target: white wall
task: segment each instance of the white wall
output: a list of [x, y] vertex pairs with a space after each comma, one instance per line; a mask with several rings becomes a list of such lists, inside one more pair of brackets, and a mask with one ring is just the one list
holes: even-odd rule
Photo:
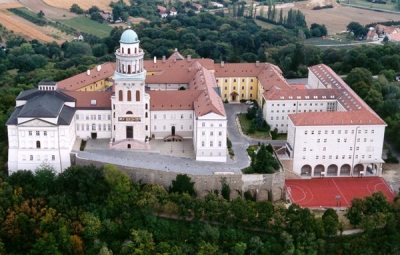
[[381, 125], [372, 126], [368, 125], [363, 126], [351, 125], [323, 126], [294, 126], [290, 120], [289, 125], [289, 130], [288, 142], [293, 149], [293, 170], [300, 175], [302, 166], [309, 165], [312, 167], [313, 173], [316, 165], [321, 164], [324, 166], [326, 172], [329, 165], [336, 164], [340, 173], [340, 167], [345, 164], [349, 164], [352, 168], [358, 164], [365, 164], [376, 163], [378, 164], [382, 162], [382, 152], [385, 126]]
[[227, 151], [226, 138], [227, 122], [226, 117], [218, 115], [214, 113], [210, 113], [203, 116], [198, 117], [195, 121], [196, 139], [194, 139], [194, 145], [196, 156], [196, 160], [203, 161], [226, 162]]
[[91, 138], [91, 133], [96, 133], [98, 139], [102, 139], [111, 138], [111, 109], [109, 110], [77, 110], [75, 114], [75, 121], [76, 123], [75, 128], [77, 137], [86, 140]]
[[151, 136], [157, 139], [162, 139], [171, 134], [172, 126], [175, 126], [175, 134], [183, 137], [184, 138], [192, 138], [193, 136], [194, 114], [193, 110], [169, 110], [167, 111], [151, 111], [150, 116], [151, 114]]

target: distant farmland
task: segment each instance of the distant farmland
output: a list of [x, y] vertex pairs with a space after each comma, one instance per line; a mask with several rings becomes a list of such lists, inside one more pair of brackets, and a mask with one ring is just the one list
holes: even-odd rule
[[[370, 23], [388, 21], [394, 20], [396, 21], [400, 21], [400, 15], [396, 14], [381, 12], [355, 8], [338, 5], [333, 8], [328, 9], [314, 10], [307, 6], [307, 2], [296, 2], [291, 8], [301, 10], [305, 15], [308, 26], [310, 26], [312, 23], [325, 24], [328, 29], [328, 34], [335, 34], [346, 30], [346, 26], [353, 21], [359, 22], [361, 24], [365, 25]], [[284, 11], [287, 12], [290, 8], [284, 8]]]
[[[64, 9], [69, 9], [73, 4], [77, 4], [82, 8], [86, 10], [93, 6], [96, 6], [103, 10], [111, 11], [111, 7], [109, 6], [111, 2], [116, 2], [119, 0], [42, 0], [48, 5]], [[126, 3], [129, 4], [129, 0], [125, 0]]]
[[97, 22], [81, 16], [82, 17], [77, 17], [67, 20], [65, 20], [59, 21], [66, 25], [71, 27], [81, 32], [92, 34], [101, 38], [106, 37], [111, 33], [112, 27], [106, 24], [102, 24]]

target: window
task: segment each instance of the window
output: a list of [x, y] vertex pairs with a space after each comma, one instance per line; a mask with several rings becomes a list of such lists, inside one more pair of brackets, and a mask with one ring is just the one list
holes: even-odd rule
[[79, 114], [76, 115], [76, 120], [79, 120]]
[[211, 131], [210, 134], [210, 136], [213, 136], [213, 131]]
[[145, 129], [147, 132], [148, 128], [148, 125], [145, 125]]
[[181, 113], [181, 119], [185, 118], [184, 117], [183, 113], [182, 115]]
[[127, 95], [127, 101], [132, 101], [132, 97], [131, 92], [132, 91], [128, 90]]
[[41, 144], [40, 141], [36, 141], [36, 148], [39, 149], [41, 148]]
[[40, 134], [40, 132], [38, 131], [36, 131], [36, 136], [39, 136]]
[[101, 131], [102, 130], [101, 127], [102, 127], [101, 124], [98, 124], [98, 130]]
[[27, 132], [29, 133], [29, 136], [32, 136], [32, 131]]
[[121, 90], [120, 89], [118, 93], [119, 97], [118, 95], [119, 101], [123, 101], [123, 91]]
[[222, 131], [219, 131], [218, 135], [221, 136], [222, 136]]
[[136, 101], [139, 102], [140, 100], [140, 91], [136, 91]]
[[202, 127], [205, 127], [205, 122], [202, 122]]
[[205, 134], [205, 131], [202, 131], [202, 136], [206, 135]]
[[201, 143], [202, 148], [203, 147], [205, 146], [205, 142], [203, 140]]
[[111, 115], [109, 115], [107, 116], [108, 120], [111, 120]]
[[148, 104], [146, 103], [145, 105], [145, 109], [148, 110]]
[[55, 155], [52, 155], [52, 161], [55, 161]]
[[154, 119], [157, 119], [157, 115], [155, 114], [153, 115]]
[[218, 143], [219, 148], [220, 147], [222, 147], [222, 142], [220, 140]]
[[30, 155], [30, 161], [33, 161], [33, 155]]
[[213, 147], [213, 141], [210, 141], [210, 147]]
[[133, 114], [132, 111], [128, 111], [127, 110], [126, 115], [132, 115]]
[[43, 132], [44, 136], [47, 136], [47, 131], [45, 131]]
[[92, 124], [92, 131], [96, 131], [96, 124]]

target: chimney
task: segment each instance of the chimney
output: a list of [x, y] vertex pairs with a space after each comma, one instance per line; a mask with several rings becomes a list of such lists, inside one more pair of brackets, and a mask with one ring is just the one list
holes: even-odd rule
[[157, 58], [158, 57], [154, 56], [153, 61], [154, 64], [156, 64], [157, 60]]
[[176, 47], [174, 51], [177, 52], [178, 52], [178, 49]]
[[256, 61], [256, 67], [258, 67], [260, 63], [260, 61]]
[[191, 55], [187, 55], [187, 59], [189, 63], [191, 60]]
[[224, 67], [224, 61], [221, 61], [220, 65], [222, 66], [220, 67]]
[[101, 65], [98, 65], [97, 67], [97, 71], [100, 72], [101, 70]]
[[162, 60], [163, 63], [166, 62], [166, 56], [164, 56], [163, 55]]
[[87, 70], [87, 75], [90, 76], [90, 70]]

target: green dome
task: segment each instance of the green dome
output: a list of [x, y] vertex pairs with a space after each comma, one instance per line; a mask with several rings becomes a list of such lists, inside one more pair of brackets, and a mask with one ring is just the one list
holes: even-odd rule
[[130, 44], [135, 43], [137, 43], [139, 41], [136, 32], [131, 29], [128, 29], [123, 32], [121, 36], [120, 43]]

